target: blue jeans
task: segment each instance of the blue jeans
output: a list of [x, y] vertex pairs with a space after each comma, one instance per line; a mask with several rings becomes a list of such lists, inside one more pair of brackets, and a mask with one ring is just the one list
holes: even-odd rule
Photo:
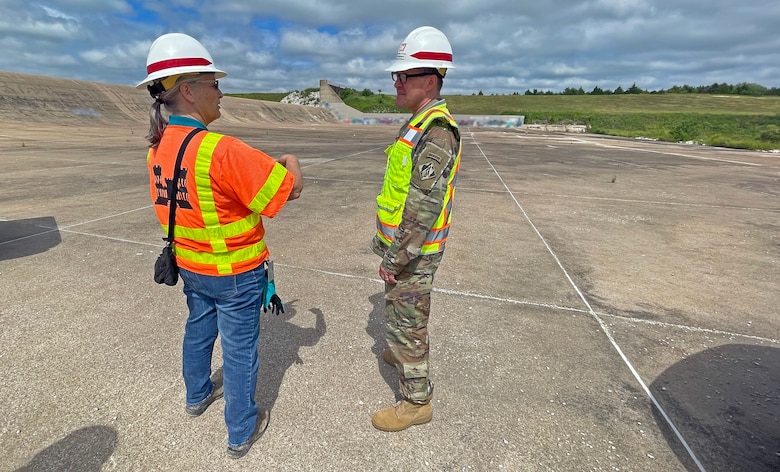
[[223, 356], [223, 382], [225, 405], [224, 414], [228, 432], [228, 445], [235, 447], [247, 442], [254, 431], [258, 414], [258, 407], [254, 399], [257, 382], [258, 366], [258, 347], [260, 328], [260, 311], [267, 284], [266, 271], [262, 265], [254, 269], [237, 275], [223, 276], [201, 275], [181, 268], [180, 272], [190, 313], [186, 323], [183, 344], [182, 369], [186, 390], [186, 405], [196, 405], [206, 400], [215, 387], [210, 379], [213, 349], [218, 333], [221, 337]]

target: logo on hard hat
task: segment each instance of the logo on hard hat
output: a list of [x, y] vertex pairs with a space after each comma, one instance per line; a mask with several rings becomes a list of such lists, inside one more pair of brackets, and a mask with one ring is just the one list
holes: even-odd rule
[[409, 33], [398, 49], [395, 62], [385, 69], [393, 72], [423, 67], [441, 69], [445, 70], [454, 68], [452, 61], [452, 48], [444, 33], [430, 26], [422, 26]]

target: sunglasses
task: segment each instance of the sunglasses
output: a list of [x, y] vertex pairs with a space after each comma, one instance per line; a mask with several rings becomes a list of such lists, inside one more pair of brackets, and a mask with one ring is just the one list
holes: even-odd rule
[[408, 78], [419, 77], [431, 75], [436, 75], [432, 72], [425, 72], [413, 74], [408, 74], [401, 72], [391, 72], [391, 77], [394, 82], [398, 80], [403, 84], [407, 82]]
[[198, 81], [192, 81], [192, 83], [201, 83], [210, 84], [215, 88], [219, 88], [219, 81], [217, 80], [200, 80]]

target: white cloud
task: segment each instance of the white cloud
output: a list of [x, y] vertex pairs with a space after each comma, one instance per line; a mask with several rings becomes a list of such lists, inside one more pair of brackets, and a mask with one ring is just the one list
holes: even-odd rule
[[65, 40], [77, 37], [79, 32], [78, 28], [66, 24], [58, 23], [50, 23], [39, 21], [26, 20], [21, 22], [4, 22], [0, 23], [0, 29], [8, 34], [16, 34], [34, 38], [53, 40]]
[[64, 20], [68, 22], [72, 22], [76, 23], [77, 19], [73, 16], [67, 15], [55, 9], [45, 6], [41, 5], [41, 7], [48, 16], [52, 18], [60, 20]]
[[780, 21], [780, 3], [770, 0], [735, 3], [724, 0], [712, 0], [705, 5], [693, 0], [606, 0], [523, 2], [456, 0], [423, 2], [407, 0], [392, 2], [368, 2], [361, 0], [235, 0], [228, 2], [197, 0], [49, 0], [35, 5], [21, 0], [4, 0], [0, 6], [0, 45], [5, 50], [0, 62], [2, 70], [129, 84], [142, 80], [148, 47], [158, 35], [175, 30], [196, 36], [210, 51], [218, 66], [230, 73], [223, 85], [225, 91], [276, 91], [317, 87], [320, 78], [361, 89], [393, 91], [383, 69], [392, 59], [401, 40], [412, 29], [426, 23], [443, 29], [451, 41], [457, 68], [446, 79], [444, 93], [511, 93], [535, 88], [559, 91], [568, 86], [592, 89], [594, 85], [613, 90], [617, 85], [659, 89], [683, 84], [700, 85], [715, 82], [758, 82], [768, 86], [780, 86], [780, 37], [775, 30]]

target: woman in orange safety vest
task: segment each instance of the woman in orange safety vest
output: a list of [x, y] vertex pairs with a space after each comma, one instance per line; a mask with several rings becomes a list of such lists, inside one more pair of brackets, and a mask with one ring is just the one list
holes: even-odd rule
[[[197, 131], [185, 148], [174, 194], [176, 205], [173, 245], [189, 309], [183, 340], [182, 369], [186, 390], [185, 414], [198, 417], [216, 400], [225, 397], [224, 415], [228, 433], [227, 454], [234, 458], [244, 456], [268, 426], [269, 412], [259, 410], [254, 398], [257, 383], [260, 312], [269, 288], [265, 263], [269, 256], [264, 237], [263, 217], [275, 217], [287, 201], [299, 198], [303, 185], [298, 159], [288, 153], [277, 160], [235, 138], [208, 131], [207, 126], [219, 117], [222, 94], [217, 80], [227, 74], [215, 68], [210, 54], [196, 39], [183, 34], [174, 33], [161, 36], [151, 46], [147, 60], [147, 76], [138, 86], [147, 88], [155, 101], [151, 108], [148, 160], [151, 197], [157, 217], [167, 234], [169, 210], [168, 184], [173, 178], [175, 163], [186, 136]], [[211, 378], [212, 353], [218, 334], [221, 338], [223, 356], [222, 381]], [[162, 116], [162, 106], [172, 115], [167, 120]]]

